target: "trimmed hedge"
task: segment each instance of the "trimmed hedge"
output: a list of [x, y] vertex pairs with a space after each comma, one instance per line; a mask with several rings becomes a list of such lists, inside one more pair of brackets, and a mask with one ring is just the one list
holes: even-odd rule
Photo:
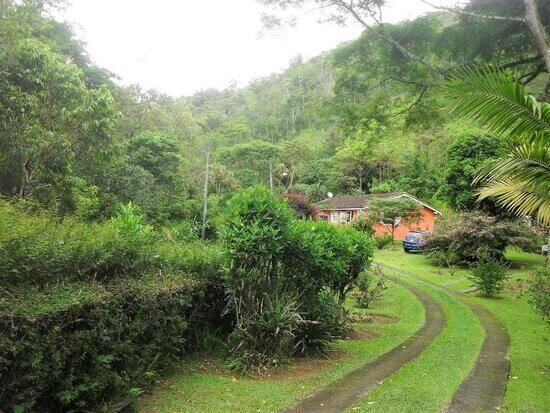
[[[102, 411], [111, 400], [139, 394], [140, 388], [155, 382], [159, 373], [185, 354], [191, 338], [204, 320], [201, 314], [219, 315], [220, 309], [210, 308], [206, 299], [208, 286], [191, 282], [185, 279], [155, 279], [107, 287], [97, 285], [94, 290], [83, 291], [84, 299], [78, 301], [78, 291], [82, 291], [82, 284], [58, 286], [54, 289], [61, 292], [58, 297], [51, 297], [52, 292], [29, 292], [34, 298], [22, 297], [20, 305], [16, 304], [11, 312], [3, 311], [0, 316], [0, 412], [41, 412]], [[30, 302], [28, 307], [24, 305], [24, 301]]]
[[219, 246], [206, 243], [182, 243], [168, 239], [143, 222], [137, 208], [130, 204], [122, 207], [117, 217], [102, 223], [84, 223], [73, 219], [57, 220], [45, 215], [28, 214], [16, 205], [0, 201], [0, 362], [0, 413], [39, 412], [103, 411], [108, 403], [119, 398], [138, 395], [142, 388], [156, 381], [159, 373], [186, 354], [205, 325], [216, 327], [223, 326], [222, 312], [225, 305], [225, 297], [220, 276], [224, 266], [224, 256]]

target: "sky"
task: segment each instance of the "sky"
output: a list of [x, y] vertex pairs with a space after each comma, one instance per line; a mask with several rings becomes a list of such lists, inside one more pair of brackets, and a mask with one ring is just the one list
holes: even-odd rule
[[[79, 38], [85, 42], [91, 59], [98, 65], [118, 74], [120, 84], [138, 84], [145, 89], [155, 89], [173, 96], [189, 95], [197, 91], [210, 88], [224, 89], [234, 82], [241, 88], [254, 79], [284, 70], [293, 56], [302, 55], [306, 60], [332, 49], [342, 42], [358, 38], [362, 28], [356, 23], [341, 27], [331, 24], [319, 24], [319, 11], [300, 12], [299, 22], [295, 27], [260, 35], [262, 29], [261, 16], [265, 9], [255, 0], [71, 0], [71, 5], [57, 17], [73, 24]], [[416, 17], [429, 11], [430, 7], [417, 0], [390, 0], [384, 12], [384, 22], [395, 22]], [[448, 0], [439, 0], [439, 4], [449, 4]]]

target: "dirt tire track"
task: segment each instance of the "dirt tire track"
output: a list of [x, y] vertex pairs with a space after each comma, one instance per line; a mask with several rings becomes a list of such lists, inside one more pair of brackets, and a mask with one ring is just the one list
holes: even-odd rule
[[455, 393], [449, 405], [445, 411], [449, 413], [464, 413], [495, 412], [500, 410], [502, 406], [506, 389], [510, 367], [508, 352], [510, 340], [508, 333], [504, 327], [489, 310], [467, 298], [461, 293], [425, 280], [411, 273], [389, 265], [381, 264], [383, 266], [396, 272], [410, 276], [415, 279], [440, 289], [460, 299], [462, 303], [469, 307], [479, 320], [485, 334], [480, 352], [473, 367], [468, 376], [464, 379]]
[[406, 288], [416, 296], [425, 308], [425, 321], [422, 327], [402, 343], [385, 353], [375, 360], [349, 373], [280, 412], [284, 413], [299, 412], [303, 413], [314, 412], [327, 412], [336, 413], [345, 411], [391, 375], [421, 354], [446, 327], [446, 318], [441, 306], [426, 293], [408, 283], [400, 282], [400, 285]]

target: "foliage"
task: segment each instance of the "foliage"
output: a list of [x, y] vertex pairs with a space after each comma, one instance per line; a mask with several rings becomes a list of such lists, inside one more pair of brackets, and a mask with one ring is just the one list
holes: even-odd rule
[[284, 199], [294, 211], [297, 218], [302, 219], [315, 219], [317, 216], [317, 208], [309, 202], [307, 196], [299, 193], [286, 193], [282, 195], [282, 199]]
[[377, 266], [376, 269], [364, 271], [358, 278], [356, 282], [356, 289], [353, 293], [353, 297], [359, 307], [368, 308], [370, 304], [381, 297], [389, 287], [387, 285], [380, 270]]
[[382, 249], [386, 246], [391, 244], [393, 242], [392, 237], [392, 235], [388, 234], [384, 234], [386, 235], [378, 236], [374, 236], [373, 239], [374, 245], [375, 245], [377, 249]]
[[352, 227], [357, 230], [363, 232], [369, 236], [373, 236], [375, 231], [374, 228], [374, 224], [373, 217], [368, 215], [360, 215], [351, 222]]
[[[33, 290], [37, 296], [27, 295], [24, 306], [30, 306], [39, 300], [59, 302], [60, 308], [25, 314], [4, 307], [0, 321], [0, 326], [3, 336], [0, 346], [0, 365], [1, 377], [0, 396], [3, 408], [13, 411], [51, 411], [98, 410], [114, 398], [129, 396], [131, 389], [153, 384], [162, 370], [170, 368], [176, 360], [184, 356], [190, 331], [189, 316], [191, 306], [200, 306], [200, 290], [195, 290], [187, 280], [177, 280], [158, 287], [159, 280], [155, 280], [156, 287], [122, 285], [97, 291], [96, 295], [65, 306], [61, 304], [62, 297], [57, 295], [70, 285], [58, 286], [54, 292], [43, 293]], [[82, 286], [76, 285], [72, 292], [73, 297], [82, 294]]]
[[538, 269], [534, 274], [529, 288], [530, 298], [530, 303], [537, 313], [545, 320], [547, 324], [550, 324], [550, 269]]
[[328, 355], [333, 348], [333, 342], [344, 335], [348, 328], [348, 326], [345, 312], [336, 298], [333, 293], [326, 289], [320, 291], [313, 301], [305, 303], [304, 307], [308, 310], [303, 316], [303, 321], [299, 326], [295, 333], [294, 342], [294, 353], [301, 356], [315, 354]]
[[[445, 158], [444, 173], [445, 182], [443, 194], [448, 200], [449, 204], [453, 209], [461, 211], [468, 211], [478, 208], [476, 189], [472, 184], [478, 170], [489, 162], [502, 152], [502, 143], [500, 139], [487, 135], [480, 136], [468, 133], [467, 134], [458, 136], [452, 144], [448, 147]], [[485, 205], [486, 208], [491, 205]]]
[[[509, 221], [500, 221], [481, 212], [467, 212], [445, 217], [437, 222], [434, 232], [428, 236], [427, 250], [431, 253], [431, 258], [438, 260], [441, 256], [448, 265], [466, 265], [478, 262], [484, 253], [490, 259], [499, 261], [503, 259], [505, 247], [515, 245], [521, 245], [530, 241], [534, 235], [522, 224]], [[432, 253], [437, 251], [438, 256]]]
[[463, 69], [446, 82], [445, 92], [456, 99], [451, 115], [474, 119], [490, 131], [511, 140], [511, 146], [508, 150], [508, 155], [493, 162], [480, 173], [477, 180], [483, 182], [485, 186], [480, 191], [480, 199], [495, 197], [498, 202], [518, 216], [533, 214], [540, 223], [548, 225], [550, 221], [550, 153], [547, 142], [550, 138], [550, 104], [546, 102], [539, 102], [533, 97], [527, 94], [518, 74], [510, 74], [501, 70], [488, 68], [484, 69]]
[[[292, 353], [295, 344], [301, 353], [312, 351], [324, 351], [328, 344], [338, 331], [342, 332], [344, 319], [341, 315], [341, 305], [360, 272], [369, 265], [372, 255], [372, 248], [367, 237], [353, 228], [339, 227], [321, 222], [294, 219], [285, 202], [276, 199], [266, 188], [257, 187], [241, 191], [230, 201], [221, 233], [225, 248], [231, 260], [226, 282], [230, 303], [228, 310], [236, 320], [235, 327], [232, 366], [239, 368], [263, 368], [281, 360]], [[282, 335], [273, 336], [275, 330]]]
[[477, 264], [473, 268], [471, 272], [467, 277], [472, 283], [476, 287], [480, 290], [482, 295], [486, 297], [492, 297], [504, 288], [504, 283], [509, 275], [507, 267], [500, 262], [486, 258], [484, 255]]

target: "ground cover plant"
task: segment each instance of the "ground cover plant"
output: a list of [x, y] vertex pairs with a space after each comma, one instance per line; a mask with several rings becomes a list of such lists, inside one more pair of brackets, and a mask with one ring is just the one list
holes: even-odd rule
[[[467, 376], [474, 363], [483, 340], [483, 331], [477, 319], [467, 307], [456, 298], [427, 285], [400, 274], [399, 278], [412, 283], [428, 293], [443, 306], [447, 319], [447, 325], [445, 329], [418, 358], [406, 365], [399, 371], [388, 378], [353, 407], [350, 411], [389, 412], [441, 412], [447, 405], [463, 379]], [[389, 270], [385, 270], [390, 274], [394, 274]]]

